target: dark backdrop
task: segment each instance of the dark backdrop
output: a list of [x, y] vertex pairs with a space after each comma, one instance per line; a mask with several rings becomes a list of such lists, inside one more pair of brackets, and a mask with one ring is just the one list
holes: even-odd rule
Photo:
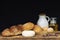
[[[57, 22], [59, 26], [60, 22], [60, 14], [59, 16], [60, 12], [60, 2], [58, 1], [59, 2], [55, 1], [56, 2], [52, 1], [9, 1], [5, 0], [7, 1], [2, 1], [2, 13], [0, 13], [0, 31], [1, 31], [6, 28], [12, 26], [10, 25], [23, 24], [30, 21], [36, 24], [37, 20], [38, 20], [38, 16], [41, 10], [44, 10], [47, 16], [48, 15], [50, 17], [57, 17]], [[60, 28], [60, 27], [58, 28], [59, 30]]]

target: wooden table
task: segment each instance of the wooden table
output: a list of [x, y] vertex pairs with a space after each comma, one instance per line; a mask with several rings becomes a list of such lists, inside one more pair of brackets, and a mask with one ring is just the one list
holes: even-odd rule
[[46, 36], [44, 37], [40, 35], [36, 35], [33, 37], [24, 37], [20, 35], [19, 36], [15, 36], [9, 37], [4, 37], [0, 36], [0, 40], [60, 40], [60, 35], [56, 36]]

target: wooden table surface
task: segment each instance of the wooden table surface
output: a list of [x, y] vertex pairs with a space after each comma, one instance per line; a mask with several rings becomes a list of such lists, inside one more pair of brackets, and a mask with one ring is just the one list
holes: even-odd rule
[[[0, 36], [0, 40], [60, 40], [60, 34], [59, 35], [57, 36], [44, 36], [44, 37], [40, 35], [36, 35], [33, 37], [24, 37], [20, 35], [18, 36], [6, 37]], [[59, 34], [60, 32], [59, 30]]]

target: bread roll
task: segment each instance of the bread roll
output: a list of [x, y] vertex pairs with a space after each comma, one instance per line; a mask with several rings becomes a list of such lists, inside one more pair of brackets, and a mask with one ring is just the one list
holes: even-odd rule
[[18, 30], [17, 26], [13, 26], [11, 27], [10, 28], [10, 32], [14, 34], [15, 35], [21, 34], [21, 30]]
[[20, 24], [18, 26], [17, 24], [17, 29], [21, 31], [22, 31], [22, 26], [24, 25]]
[[7, 27], [6, 29], [2, 31], [2, 36], [10, 36], [14, 34], [12, 32], [11, 34], [8, 28]]
[[33, 30], [37, 33], [35, 34], [40, 34], [43, 30], [40, 26], [36, 25], [35, 25]]
[[48, 28], [45, 28], [42, 30], [47, 31]]
[[47, 32], [52, 33], [50, 32], [54, 32], [54, 29], [50, 27], [50, 28], [47, 29]]
[[20, 26], [14, 26], [16, 25], [12, 26], [8, 29], [7, 27], [6, 29], [2, 31], [2, 36], [11, 36], [18, 35], [22, 33]]
[[34, 24], [30, 22], [26, 23], [23, 25], [23, 30], [30, 30], [34, 28]]
[[15, 33], [19, 30], [15, 27], [17, 26], [11, 26], [10, 28], [10, 32], [13, 32]]

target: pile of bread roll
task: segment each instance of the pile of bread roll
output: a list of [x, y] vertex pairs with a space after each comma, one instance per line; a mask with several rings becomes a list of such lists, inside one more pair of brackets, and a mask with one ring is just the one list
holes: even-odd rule
[[34, 24], [35, 23], [29, 22], [26, 23], [22, 25], [23, 24], [15, 25], [14, 25], [9, 28], [4, 29], [2, 32], [2, 36], [14, 36], [22, 34], [23, 31], [26, 30], [31, 30], [35, 32], [35, 36], [37, 34], [41, 34], [49, 32], [53, 32], [54, 30], [51, 28], [47, 28], [43, 29], [39, 26]]

